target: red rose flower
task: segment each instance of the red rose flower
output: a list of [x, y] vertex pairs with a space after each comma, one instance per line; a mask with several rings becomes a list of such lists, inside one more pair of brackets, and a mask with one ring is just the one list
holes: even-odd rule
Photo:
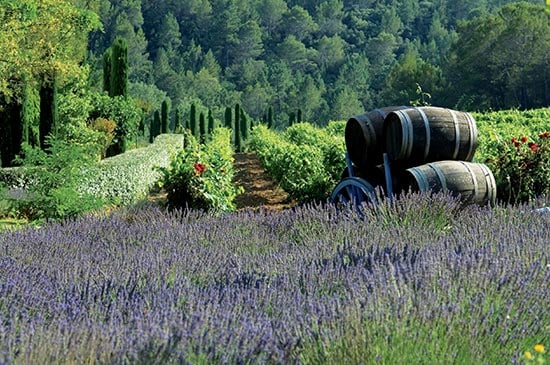
[[521, 136], [521, 141], [522, 143], [526, 143], [528, 140], [529, 139], [525, 136], [523, 136], [522, 138]]
[[544, 139], [545, 139], [549, 137], [550, 137], [550, 132], [544, 132], [543, 134], [542, 132], [539, 136], [539, 138]]
[[528, 145], [530, 149], [534, 152], [536, 152], [538, 150], [539, 146], [535, 143], [529, 143]]
[[201, 175], [206, 169], [206, 165], [205, 165], [201, 163], [195, 163], [193, 166], [195, 170], [196, 175]]

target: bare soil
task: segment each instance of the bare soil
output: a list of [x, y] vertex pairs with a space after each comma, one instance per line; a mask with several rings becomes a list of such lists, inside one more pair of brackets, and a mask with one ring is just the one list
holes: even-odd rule
[[264, 169], [255, 153], [235, 153], [235, 184], [244, 188], [244, 193], [237, 196], [235, 202], [238, 210], [242, 209], [263, 207], [267, 209], [276, 210], [280, 210], [292, 207], [296, 205], [295, 201], [289, 198], [288, 194], [278, 186], [272, 177]]

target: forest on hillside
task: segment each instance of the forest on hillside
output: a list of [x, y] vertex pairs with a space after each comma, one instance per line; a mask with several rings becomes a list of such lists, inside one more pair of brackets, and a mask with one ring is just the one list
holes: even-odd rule
[[[90, 130], [126, 135], [147, 132], [149, 125], [164, 103], [171, 125], [188, 117], [191, 107], [220, 121], [224, 120], [224, 110], [237, 104], [253, 120], [264, 119], [269, 110], [276, 128], [285, 128], [294, 117], [324, 126], [329, 120], [345, 120], [351, 116], [380, 106], [430, 104], [471, 111], [536, 108], [550, 105], [550, 13], [542, 0], [524, 2], [497, 0], [180, 0], [0, 0], [0, 150], [3, 166], [10, 165], [23, 142], [46, 147], [46, 135], [53, 134], [71, 141], [87, 141], [100, 138]], [[108, 89], [111, 71], [106, 61], [115, 45], [123, 45], [126, 63], [120, 93], [112, 94]]]
[[128, 40], [131, 92], [136, 98], [165, 92], [175, 106], [188, 111], [191, 102], [216, 111], [221, 118], [223, 107], [239, 102], [251, 117], [260, 119], [270, 105], [282, 124], [290, 114], [300, 109], [305, 120], [321, 123], [342, 119], [382, 105], [427, 103], [470, 110], [498, 109], [516, 107], [523, 109], [550, 105], [550, 35], [549, 20], [542, 0], [506, 5], [512, 1], [492, 0], [449, 1], [376, 0], [106, 0], [96, 4], [104, 30], [92, 32], [89, 42], [89, 62], [95, 66], [94, 83], [99, 88], [101, 68], [100, 57], [117, 36]]

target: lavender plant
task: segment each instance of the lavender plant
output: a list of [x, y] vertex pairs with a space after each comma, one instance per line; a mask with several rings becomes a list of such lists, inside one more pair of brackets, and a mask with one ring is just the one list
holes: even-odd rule
[[[105, 216], [88, 217], [0, 234], [0, 363], [20, 364], [83, 363], [103, 364], [170, 363], [262, 364], [375, 363], [471, 364], [522, 363], [525, 351], [550, 342], [547, 324], [550, 323], [548, 282], [550, 275], [547, 244], [550, 239], [549, 216], [532, 212], [531, 206], [484, 208], [474, 206], [454, 211], [455, 201], [448, 197], [411, 195], [387, 207], [384, 215], [366, 206], [363, 215], [322, 205], [306, 205], [279, 213], [259, 209], [216, 216], [193, 210], [163, 211], [154, 205], [123, 209]], [[434, 230], [436, 220], [444, 220], [446, 229]], [[397, 224], [417, 218], [416, 224]], [[535, 206], [548, 205], [549, 201], [540, 201]]]

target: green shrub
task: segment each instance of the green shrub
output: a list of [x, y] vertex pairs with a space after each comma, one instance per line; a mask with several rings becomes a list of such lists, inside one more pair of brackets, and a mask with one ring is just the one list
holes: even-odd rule
[[[473, 113], [478, 129], [478, 146], [474, 160], [487, 164], [493, 173], [497, 184], [497, 195], [499, 200], [509, 203], [525, 202], [537, 196], [550, 194], [549, 187], [550, 182], [549, 163], [550, 158], [548, 138], [541, 138], [546, 131], [550, 131], [550, 107], [523, 111], [515, 110], [509, 110], [481, 113]], [[537, 146], [532, 150], [533, 142]]]
[[51, 138], [48, 153], [37, 149], [26, 147], [22, 167], [0, 170], [0, 181], [6, 186], [3, 196], [11, 205], [17, 215], [31, 220], [42, 219], [61, 219], [75, 216], [81, 213], [101, 208], [106, 205], [129, 205], [143, 199], [158, 183], [162, 176], [157, 167], [168, 167], [172, 155], [182, 144], [183, 135], [160, 135], [147, 147], [130, 150], [123, 154], [97, 161], [95, 154], [95, 148], [88, 145], [75, 145]]
[[234, 171], [233, 162], [233, 151], [230, 141], [230, 130], [226, 128], [215, 128], [210, 141], [202, 145], [190, 134], [185, 135], [186, 144], [184, 149], [180, 149], [169, 165], [159, 169], [163, 175], [162, 184], [167, 193], [168, 205], [173, 208], [186, 207], [208, 210], [214, 212], [226, 212], [235, 210], [234, 200], [241, 190], [233, 184]]
[[8, 186], [3, 193], [3, 198], [8, 201], [16, 215], [29, 220], [48, 219], [62, 219], [75, 216], [83, 212], [97, 209], [106, 203], [104, 200], [92, 194], [78, 189], [82, 178], [82, 169], [95, 164], [94, 150], [85, 145], [72, 145], [54, 138], [47, 138], [47, 152], [25, 145], [24, 150], [25, 157], [21, 161], [24, 167], [19, 171], [24, 173], [18, 179], [18, 184]]
[[83, 171], [83, 175], [79, 190], [118, 205], [128, 205], [145, 198], [161, 179], [162, 175], [157, 168], [169, 166], [172, 156], [183, 143], [183, 134], [161, 134], [155, 138], [154, 142], [146, 147], [129, 150], [123, 154], [104, 159], [99, 163], [88, 167]]
[[494, 174], [497, 186], [497, 195], [499, 200], [509, 203], [513, 203], [526, 202], [542, 195], [550, 195], [550, 132], [545, 132], [539, 134], [536, 138], [532, 139], [525, 136], [518, 138], [514, 137], [501, 143], [496, 146], [495, 158], [489, 159], [486, 162]]
[[283, 189], [292, 197], [300, 202], [326, 199], [340, 178], [341, 173], [345, 165], [343, 136], [339, 138], [328, 134], [323, 130], [306, 123], [299, 123], [288, 128], [283, 134], [279, 134], [262, 125], [258, 126], [253, 130], [250, 143], [264, 167], [280, 184]]

